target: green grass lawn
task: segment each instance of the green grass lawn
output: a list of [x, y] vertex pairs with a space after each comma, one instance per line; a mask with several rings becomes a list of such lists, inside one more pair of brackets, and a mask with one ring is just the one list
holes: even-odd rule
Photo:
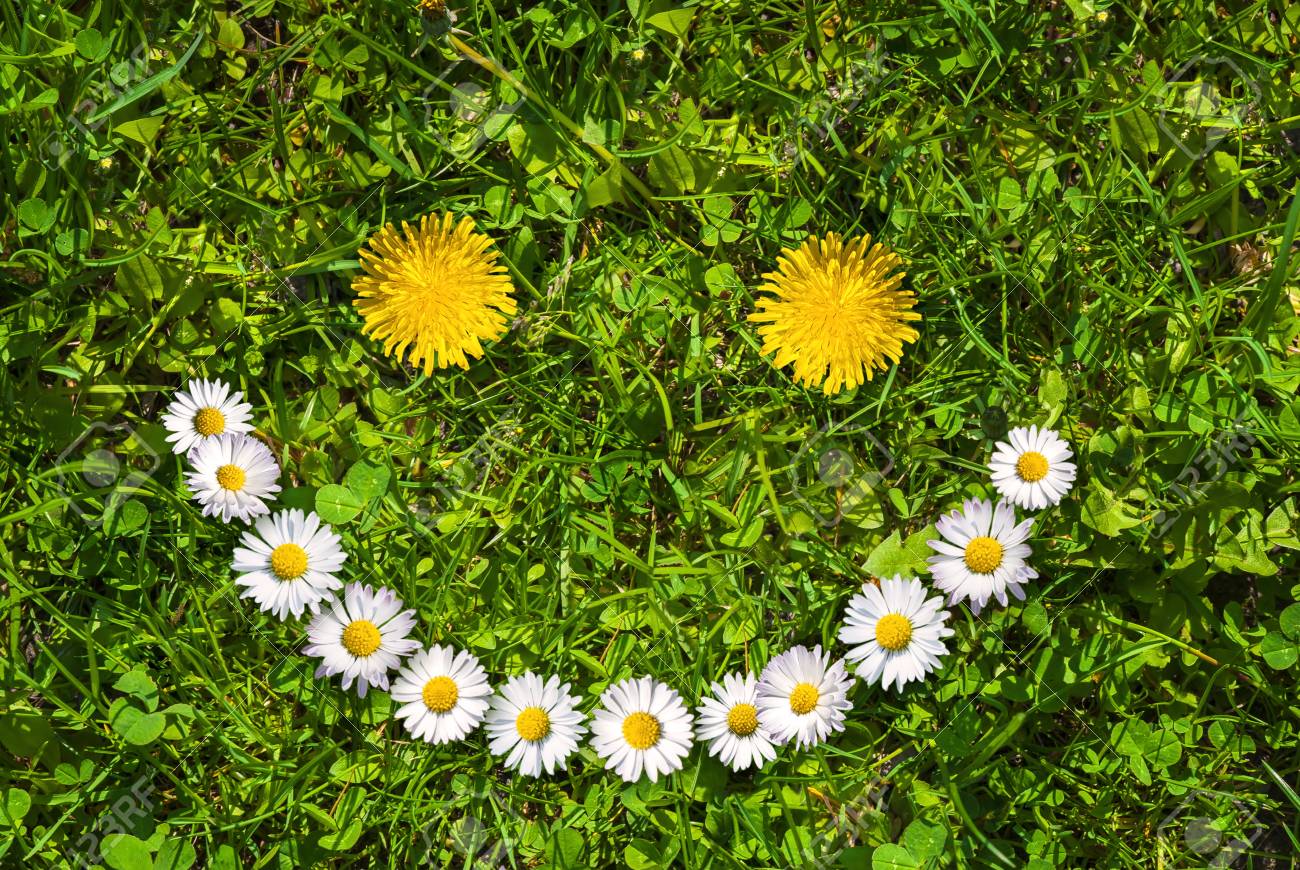
[[[631, 867], [1290, 867], [1300, 849], [1300, 483], [1300, 303], [1296, 258], [1300, 148], [1300, 6], [1275, 2], [733, 2], [453, 1], [455, 21], [400, 0], [0, 2], [0, 594], [0, 865], [16, 867]], [[1061, 505], [1038, 513], [1028, 600], [974, 614], [958, 605], [943, 670], [899, 693], [857, 683], [847, 729], [811, 751], [785, 750], [761, 772], [733, 774], [697, 746], [678, 775], [626, 787], [585, 745], [564, 774], [531, 780], [507, 773], [482, 734], [438, 748], [408, 738], [383, 691], [360, 698], [313, 674], [302, 621], [278, 622], [239, 597], [229, 561], [242, 526], [200, 517], [159, 419], [173, 393], [194, 375], [234, 382], [284, 469], [281, 504], [321, 510], [344, 538], [346, 580], [389, 585], [419, 614], [418, 640], [471, 650], [495, 682], [530, 669], [563, 676], [591, 709], [611, 681], [650, 673], [694, 703], [726, 672], [755, 670], [796, 643], [833, 648], [845, 603], [868, 578], [924, 571], [936, 517], [992, 490], [984, 463], [1011, 426], [1049, 425], [1074, 445], [1080, 480]], [[901, 253], [922, 320], [902, 362], [860, 388], [829, 397], [773, 367], [747, 315], [782, 249], [830, 232], [873, 235]], [[444, 210], [472, 217], [502, 252], [520, 306], [507, 334], [469, 367], [422, 375], [362, 336], [352, 289], [361, 245], [381, 226]]]

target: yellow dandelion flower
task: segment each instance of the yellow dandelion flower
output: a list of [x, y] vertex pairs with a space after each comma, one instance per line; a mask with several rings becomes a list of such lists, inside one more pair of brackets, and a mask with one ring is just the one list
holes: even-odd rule
[[442, 13], [446, 11], [446, 4], [445, 0], [419, 0], [417, 7], [419, 11], [428, 14]]
[[476, 231], [473, 220], [465, 218], [455, 225], [452, 214], [424, 216], [416, 230], [404, 221], [400, 234], [391, 223], [373, 235], [360, 253], [365, 275], [354, 279], [352, 286], [358, 297], [353, 301], [364, 321], [363, 334], [371, 335], [383, 343], [384, 352], [401, 359], [409, 347], [409, 361], [430, 376], [434, 369], [453, 365], [468, 368], [468, 357], [480, 358], [484, 352], [480, 341], [498, 339], [507, 329], [507, 316], [516, 313], [516, 301], [509, 295], [513, 287], [504, 267], [496, 262], [499, 252], [490, 249], [491, 239]]
[[916, 302], [913, 292], [900, 289], [904, 272], [893, 272], [902, 262], [899, 256], [880, 243], [872, 245], [870, 235], [844, 241], [834, 232], [821, 239], [810, 237], [799, 249], [783, 249], [777, 271], [763, 275], [768, 282], [759, 288], [776, 296], [759, 299], [758, 308], [748, 319], [765, 324], [757, 329], [764, 341], [762, 352], [775, 353], [774, 366], [781, 368], [794, 362], [794, 380], [812, 388], [820, 384], [828, 396], [871, 379], [875, 371], [901, 359], [904, 342], [915, 342], [919, 333], [906, 322], [922, 319], [912, 308]]

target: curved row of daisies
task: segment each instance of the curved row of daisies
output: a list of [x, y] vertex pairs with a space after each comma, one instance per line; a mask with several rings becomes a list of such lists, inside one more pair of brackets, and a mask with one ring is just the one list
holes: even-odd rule
[[[342, 685], [364, 697], [370, 688], [386, 689], [398, 704], [397, 716], [411, 735], [435, 745], [460, 740], [484, 723], [491, 752], [528, 777], [563, 770], [589, 729], [594, 750], [623, 780], [655, 779], [680, 768], [696, 739], [706, 742], [710, 753], [737, 771], [774, 761], [778, 745], [814, 746], [844, 728], [852, 680], [845, 662], [854, 663], [857, 678], [896, 691], [936, 669], [947, 650], [943, 640], [952, 634], [941, 596], [928, 597], [920, 579], [899, 577], [868, 583], [849, 602], [838, 636], [849, 651], [837, 661], [820, 647], [797, 646], [774, 657], [759, 675], [726, 674], [693, 713], [676, 690], [649, 676], [621, 680], [606, 688], [589, 724], [578, 697], [558, 677], [524, 673], [493, 687], [479, 661], [469, 652], [438, 644], [425, 649], [412, 636], [417, 619], [391, 589], [344, 583], [338, 575], [347, 558], [338, 535], [315, 514], [290, 509], [272, 513], [267, 504], [278, 494], [280, 469], [270, 449], [252, 434], [251, 405], [222, 381], [193, 381], [172, 401], [163, 419], [175, 452], [188, 456], [187, 484], [205, 515], [253, 523], [233, 552], [232, 566], [244, 596], [281, 621], [311, 613], [304, 654], [320, 660], [316, 678], [340, 676]], [[1000, 502], [972, 500], [936, 522], [940, 539], [931, 540], [930, 572], [951, 606], [964, 600], [975, 614], [992, 599], [1006, 606], [1009, 592], [1023, 600], [1025, 583], [1038, 575], [1029, 565], [1032, 518], [1017, 523], [1013, 505], [1036, 510], [1057, 503], [1072, 487], [1076, 471], [1069, 446], [1052, 431], [1031, 427], [1011, 430], [1008, 441], [997, 445], [989, 465]]]

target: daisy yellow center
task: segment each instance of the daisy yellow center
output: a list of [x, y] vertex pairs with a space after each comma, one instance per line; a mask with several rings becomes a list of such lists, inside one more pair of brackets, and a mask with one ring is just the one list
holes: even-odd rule
[[459, 698], [458, 686], [454, 680], [446, 676], [438, 676], [429, 680], [425, 685], [422, 691], [422, 699], [427, 708], [434, 713], [445, 713], [454, 708]]
[[521, 739], [530, 742], [540, 741], [550, 733], [550, 720], [548, 714], [539, 707], [534, 706], [523, 709], [516, 718], [516, 729]]
[[749, 736], [758, 728], [757, 710], [753, 705], [745, 703], [738, 703], [732, 707], [728, 713], [727, 720], [728, 729], [737, 736]]
[[194, 417], [193, 424], [196, 432], [201, 435], [207, 437], [221, 434], [225, 429], [225, 417], [217, 408], [208, 407], [199, 410]]
[[912, 636], [912, 624], [908, 618], [900, 614], [891, 613], [880, 618], [876, 624], [875, 635], [877, 643], [883, 648], [889, 651], [894, 652], [904, 649], [910, 641]]
[[820, 697], [820, 693], [816, 686], [809, 683], [804, 682], [796, 685], [790, 695], [790, 708], [796, 715], [804, 715], [815, 709]]
[[844, 240], [832, 232], [822, 239], [811, 238], [798, 249], [784, 249], [777, 271], [764, 276], [768, 282], [760, 289], [772, 295], [760, 298], [750, 320], [763, 324], [757, 329], [764, 341], [763, 352], [775, 354], [774, 364], [779, 368], [793, 363], [795, 380], [811, 387], [820, 385], [827, 395], [858, 386], [902, 357], [904, 342], [915, 342], [919, 333], [907, 323], [921, 319], [914, 310], [915, 294], [901, 289], [903, 273], [896, 271], [902, 259], [881, 244], [872, 245], [870, 236]]
[[293, 543], [285, 543], [275, 547], [270, 556], [270, 567], [275, 576], [282, 581], [296, 580], [306, 573], [308, 562], [307, 552], [300, 546]]
[[451, 214], [423, 216], [418, 229], [404, 224], [400, 232], [391, 224], [378, 231], [359, 254], [366, 274], [354, 280], [352, 286], [358, 297], [353, 301], [364, 322], [363, 332], [382, 342], [385, 353], [408, 358], [410, 363], [431, 376], [434, 369], [455, 365], [468, 369], [468, 359], [482, 356], [482, 342], [500, 338], [517, 306], [510, 294], [513, 286], [487, 236], [476, 232], [473, 221], [465, 217], [458, 225]]
[[1048, 473], [1048, 461], [1044, 455], [1035, 451], [1029, 451], [1020, 455], [1016, 463], [1016, 473], [1023, 481], [1032, 483], [1043, 479]]
[[342, 635], [342, 644], [349, 653], [356, 657], [366, 657], [378, 650], [381, 644], [381, 633], [375, 624], [369, 620], [362, 619], [353, 621], [346, 626]]
[[634, 712], [625, 718], [622, 725], [622, 734], [627, 744], [637, 750], [645, 750], [654, 746], [659, 740], [661, 728], [659, 720], [650, 714], [643, 712]]
[[992, 537], [980, 536], [971, 540], [966, 546], [964, 553], [964, 561], [966, 565], [972, 572], [980, 574], [989, 574], [1001, 565], [1003, 558], [1003, 546]]
[[244, 470], [235, 464], [226, 464], [221, 466], [216, 470], [215, 477], [219, 486], [226, 490], [236, 492], [242, 490], [246, 481], [246, 475]]

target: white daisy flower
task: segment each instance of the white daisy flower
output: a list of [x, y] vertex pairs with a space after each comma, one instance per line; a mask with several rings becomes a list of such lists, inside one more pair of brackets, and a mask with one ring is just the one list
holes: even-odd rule
[[330, 607], [314, 616], [308, 627], [309, 644], [303, 649], [303, 654], [323, 660], [315, 674], [317, 678], [342, 674], [342, 686], [346, 691], [356, 680], [358, 695], [364, 698], [370, 686], [386, 690], [389, 686], [388, 672], [399, 665], [401, 659], [419, 647], [418, 642], [407, 637], [415, 623], [415, 610], [402, 610], [403, 604], [391, 589], [382, 588], [375, 592], [369, 585], [354, 583], [347, 586], [342, 599], [334, 598]]
[[757, 698], [757, 677], [752, 673], [746, 676], [734, 673], [725, 675], [722, 684], [715, 682], [711, 685], [712, 697], [703, 698], [698, 712], [699, 734], [700, 739], [709, 741], [708, 752], [737, 772], [753, 766], [760, 768], [777, 757], [768, 731], [758, 719]]
[[1032, 550], [1025, 542], [1031, 533], [1033, 520], [1028, 518], [1016, 526], [1013, 506], [1004, 500], [995, 506], [987, 500], [965, 500], [963, 509], [939, 518], [935, 526], [943, 540], [928, 540], [928, 545], [937, 553], [927, 558], [937, 587], [948, 594], [950, 605], [966, 598], [972, 612], [977, 614], [992, 597], [1004, 606], [1008, 603], [1007, 590], [1023, 601], [1025, 595], [1022, 584], [1038, 576], [1037, 572], [1025, 563]]
[[392, 699], [403, 704], [396, 714], [412, 737], [437, 745], [462, 739], [482, 723], [492, 692], [486, 673], [475, 656], [466, 651], [456, 651], [450, 646], [436, 645], [411, 657], [405, 664], [393, 682], [391, 692]]
[[233, 517], [238, 517], [246, 522], [270, 512], [265, 502], [281, 490], [278, 481], [280, 469], [270, 449], [258, 439], [245, 434], [226, 434], [203, 442], [189, 455], [194, 471], [187, 474], [187, 484], [195, 499], [202, 505], [204, 516], [220, 516], [225, 523]]
[[292, 509], [259, 518], [256, 523], [256, 533], [246, 530], [242, 535], [242, 547], [235, 548], [232, 569], [240, 574], [235, 583], [246, 588], [241, 597], [254, 599], [261, 609], [284, 621], [291, 614], [298, 619], [307, 608], [314, 614], [319, 611], [319, 603], [332, 591], [342, 587], [342, 581], [334, 576], [348, 557], [340, 546], [340, 538], [313, 512], [304, 515], [303, 511]]
[[592, 726], [592, 744], [599, 756], [606, 759], [606, 768], [614, 770], [627, 782], [636, 782], [644, 771], [653, 783], [661, 775], [680, 769], [693, 741], [693, 719], [677, 691], [646, 676], [626, 679], [611, 685], [601, 696], [602, 708], [596, 711]]
[[190, 380], [186, 390], [178, 391], [163, 415], [162, 422], [170, 433], [166, 439], [176, 454], [188, 453], [194, 447], [224, 434], [239, 434], [251, 432], [251, 404], [243, 402], [243, 393], [238, 391], [231, 393], [230, 385], [220, 380]]
[[579, 698], [569, 694], [570, 685], [553, 676], [543, 679], [530, 671], [523, 675], [509, 678], [492, 699], [485, 726], [491, 740], [489, 748], [493, 755], [507, 754], [505, 765], [527, 776], [538, 777], [544, 768], [547, 774], [566, 769], [566, 758], [578, 749], [578, 741], [586, 732], [584, 715], [576, 709]]
[[1074, 456], [1068, 444], [1054, 431], [1031, 426], [1027, 428], [1014, 428], [1008, 434], [1009, 442], [998, 442], [988, 466], [992, 472], [992, 482], [1001, 495], [1021, 508], [1037, 510], [1056, 505], [1073, 486], [1077, 471], [1075, 464], [1069, 461]]
[[831, 733], [844, 730], [845, 713], [852, 706], [846, 695], [853, 682], [840, 659], [831, 664], [829, 653], [823, 653], [819, 644], [812, 651], [803, 646], [797, 646], [773, 658], [761, 674], [757, 688], [758, 715], [775, 743], [782, 745], [794, 739], [796, 747], [811, 747], [825, 740]]
[[953, 635], [953, 629], [945, 625], [951, 614], [941, 609], [943, 602], [941, 595], [926, 599], [924, 587], [919, 579], [896, 576], [891, 579], [881, 579], [879, 587], [871, 583], [863, 584], [861, 592], [849, 601], [839, 639], [850, 648], [845, 660], [862, 663], [856, 668], [856, 675], [869, 684], [879, 683], [884, 688], [902, 689], [906, 683], [923, 679], [925, 674], [938, 668], [947, 650], [941, 639]]

